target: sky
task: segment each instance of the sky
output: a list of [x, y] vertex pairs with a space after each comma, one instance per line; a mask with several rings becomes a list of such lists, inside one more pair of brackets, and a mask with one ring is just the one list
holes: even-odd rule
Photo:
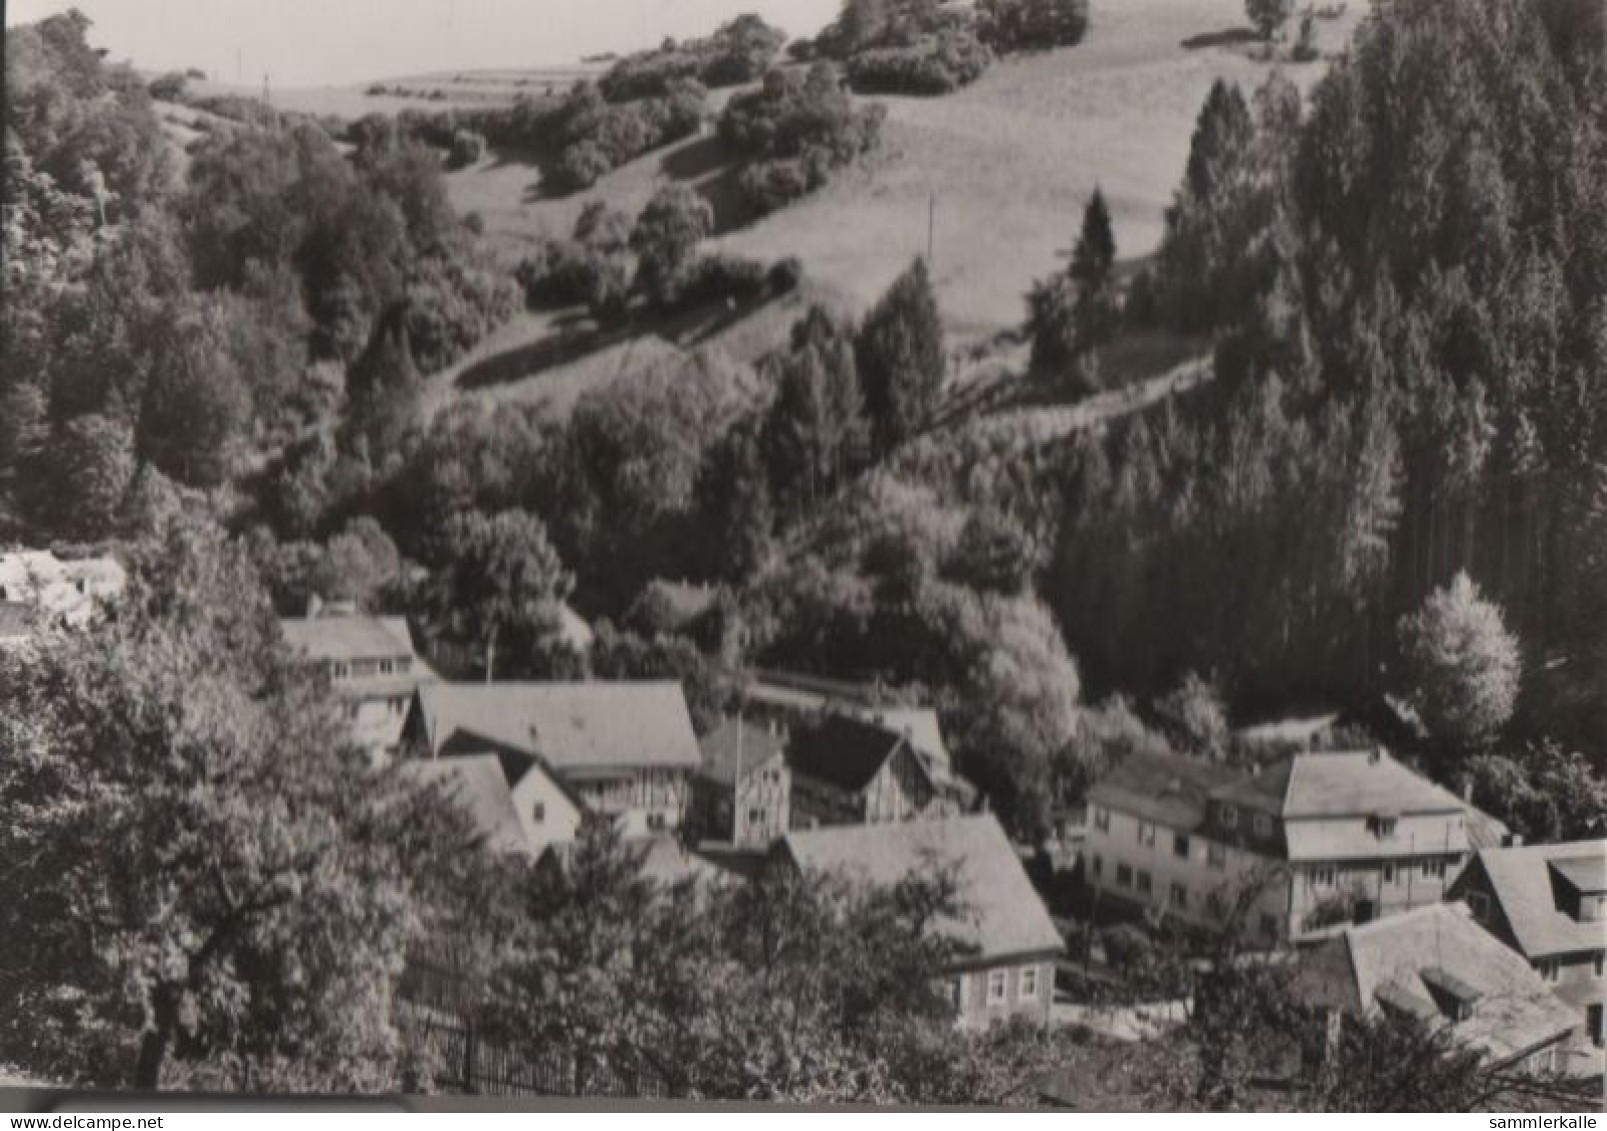
[[682, 38], [705, 33], [735, 14], [752, 10], [794, 35], [812, 35], [834, 15], [840, 0], [8, 0], [6, 24], [27, 23], [75, 6], [92, 20], [91, 44], [109, 49], [110, 56], [152, 71], [197, 66], [219, 81], [235, 82], [237, 71], [245, 85], [259, 85], [266, 73], [277, 87], [340, 85], [437, 71], [575, 63], [582, 55], [654, 46], [668, 35]]

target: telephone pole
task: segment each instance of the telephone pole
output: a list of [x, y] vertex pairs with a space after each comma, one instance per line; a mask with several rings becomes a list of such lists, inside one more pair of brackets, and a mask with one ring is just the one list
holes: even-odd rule
[[936, 196], [934, 191], [929, 197], [928, 236], [926, 257], [929, 269], [935, 270], [934, 256], [935, 252], [935, 218]]

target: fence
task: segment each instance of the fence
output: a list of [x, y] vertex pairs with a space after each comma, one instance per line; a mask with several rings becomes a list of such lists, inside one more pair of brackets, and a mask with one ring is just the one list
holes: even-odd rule
[[580, 1067], [574, 1056], [562, 1048], [552, 1048], [535, 1055], [507, 1048], [482, 1036], [471, 1021], [456, 1013], [435, 1007], [405, 1002], [401, 1006], [400, 1024], [406, 1036], [435, 1068], [435, 1085], [445, 1091], [494, 1096], [583, 1096], [658, 1099], [668, 1094], [663, 1082], [650, 1072], [622, 1070], [603, 1061]]

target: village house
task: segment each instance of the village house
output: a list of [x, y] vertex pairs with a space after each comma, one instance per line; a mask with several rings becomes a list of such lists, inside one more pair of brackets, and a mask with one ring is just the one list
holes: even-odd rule
[[993, 815], [983, 814], [937, 820], [863, 825], [790, 832], [776, 848], [778, 864], [809, 872], [835, 874], [860, 882], [888, 886], [932, 869], [953, 868], [957, 886], [958, 914], [934, 926], [965, 948], [968, 954], [944, 975], [961, 1024], [975, 1026], [1019, 1016], [1047, 1025], [1053, 1002], [1055, 965], [1063, 950], [1063, 940], [1027, 876], [1013, 845]]
[[438, 787], [446, 799], [460, 808], [468, 820], [480, 846], [493, 854], [535, 858], [540, 848], [529, 839], [527, 823], [523, 821], [500, 760], [495, 754], [435, 761], [408, 761], [399, 763], [396, 770], [420, 785]]
[[703, 764], [694, 784], [695, 809], [702, 832], [743, 849], [764, 849], [790, 829], [943, 816], [969, 811], [976, 804], [976, 789], [952, 773], [934, 713], [916, 710], [879, 712], [874, 720], [828, 708], [786, 720], [771, 716], [759, 722], [730, 718], [702, 740]]
[[1347, 1016], [1364, 1016], [1378, 1010], [1411, 1016], [1433, 1029], [1447, 1029], [1460, 1046], [1479, 1052], [1487, 1070], [1513, 1069], [1543, 1076], [1563, 1069], [1566, 1042], [1577, 1025], [1577, 1015], [1523, 959], [1474, 922], [1465, 906], [1440, 902], [1367, 924], [1342, 928], [1303, 955], [1297, 981], [1306, 1003]]
[[753, 724], [739, 717], [726, 720], [700, 742], [702, 764], [693, 781], [693, 811], [700, 836], [726, 842], [740, 849], [765, 849], [789, 830], [791, 777], [786, 760], [787, 735], [777, 724]]
[[442, 684], [420, 685], [407, 715], [402, 738], [404, 757], [448, 758], [491, 753], [532, 760], [552, 782], [527, 804], [538, 825], [554, 817], [571, 824], [555, 790], [579, 810], [616, 820], [625, 836], [643, 836], [678, 828], [688, 807], [691, 780], [701, 761], [682, 687], [677, 682]]
[[1448, 899], [1465, 901], [1473, 918], [1496, 938], [1525, 958], [1544, 982], [1574, 1010], [1575, 1031], [1569, 1043], [1567, 1070], [1572, 1074], [1599, 1074], [1604, 1066], [1602, 1050], [1607, 1041], [1607, 840], [1598, 840], [1494, 849], [1478, 852], [1452, 885]]
[[335, 603], [326, 606], [316, 602], [305, 618], [283, 618], [280, 623], [285, 642], [297, 658], [322, 669], [351, 722], [353, 740], [378, 759], [396, 754], [408, 706], [418, 686], [438, 678], [418, 655], [405, 618], [364, 616], [349, 604]]
[[926, 764], [907, 737], [875, 725], [832, 714], [793, 731], [787, 740], [786, 759], [791, 776], [789, 828], [798, 829], [847, 824], [907, 821], [926, 812], [940, 796]]
[[1251, 940], [1270, 945], [1339, 922], [1362, 922], [1440, 901], [1469, 853], [1467, 804], [1378, 750], [1363, 752], [1296, 754], [1254, 774], [1180, 756], [1139, 754], [1128, 758], [1089, 791], [1089, 831], [1084, 856], [1088, 881], [1097, 893], [1207, 931], [1227, 928], [1236, 910], [1245, 915], [1236, 922]]
[[83, 627], [102, 605], [119, 597], [127, 586], [127, 575], [122, 565], [112, 558], [59, 559], [52, 551], [22, 550], [0, 554], [0, 644], [15, 644], [27, 640], [40, 619], [71, 628]]

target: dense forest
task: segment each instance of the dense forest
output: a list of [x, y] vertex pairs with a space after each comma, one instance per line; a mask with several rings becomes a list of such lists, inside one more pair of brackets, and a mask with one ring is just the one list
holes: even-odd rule
[[[952, 893], [915, 886], [878, 894], [828, 886], [724, 891], [709, 914], [681, 899], [647, 910], [633, 861], [606, 834], [587, 832], [577, 879], [494, 875], [466, 864], [456, 818], [343, 750], [328, 693], [287, 660], [274, 623], [319, 596], [410, 619], [428, 653], [468, 658], [449, 674], [486, 679], [679, 678], [703, 732], [739, 701], [742, 673], [766, 666], [865, 682], [888, 701], [935, 705], [961, 768], [1023, 841], [1038, 838], [1107, 767], [1138, 750], [1248, 760], [1238, 724], [1310, 709], [1338, 717], [1331, 741], [1388, 744], [1535, 840], [1586, 836], [1607, 809], [1607, 45], [1594, 0], [1398, 0], [1377, 6], [1309, 97], [1274, 70], [1256, 90], [1211, 90], [1155, 256], [1123, 263], [1102, 193], [1044, 243], [1076, 243], [1066, 268], [1024, 294], [1022, 391], [1053, 408], [1110, 390], [1103, 363], [1113, 346], [1164, 332], [1210, 343], [1209, 380], [1096, 430], [1054, 431], [1032, 415], [957, 411], [955, 349], [926, 262], [917, 258], [866, 311], [818, 299], [800, 262], [753, 263], [707, 251], [712, 209], [686, 186], [663, 186], [634, 217], [596, 200], [515, 268], [449, 203], [443, 170], [491, 145], [548, 145], [565, 193], [704, 123], [706, 86], [736, 86], [718, 122], [756, 214], [786, 206], [877, 148], [884, 113], [855, 90], [942, 93], [977, 78], [996, 54], [1078, 42], [1090, 13], [1072, 0], [986, 0], [963, 22], [932, 0], [859, 0], [783, 64], [780, 33], [751, 18], [620, 61], [600, 82], [484, 120], [374, 117], [334, 124], [257, 109], [180, 153], [164, 136], [144, 80], [93, 51], [76, 12], [8, 30], [0, 387], [0, 545], [116, 550], [134, 574], [128, 604], [88, 635], [55, 641], [39, 664], [0, 654], [0, 855], [21, 898], [0, 903], [1, 988], [19, 1001], [0, 1046], [68, 1079], [367, 1089], [420, 1078], [390, 1027], [391, 997], [411, 946], [446, 939], [498, 983], [504, 1036], [535, 1038], [567, 1002], [565, 1038], [652, 1064], [680, 1095], [998, 1101], [1064, 1049], [1026, 1032], [956, 1036], [932, 993], [922, 927]], [[424, 384], [522, 309], [560, 308], [624, 338], [686, 311], [744, 309], [800, 295], [796, 324], [753, 365], [708, 348], [675, 348], [581, 395], [568, 415], [465, 398], [427, 404]], [[1199, 1056], [1244, 1029], [1283, 1043], [1293, 1030], [1256, 1028], [1245, 1014], [1218, 1011], [1183, 1036], [1187, 1102], [1223, 1103]], [[558, 632], [564, 601], [596, 625], [597, 645], [582, 656]], [[1471, 1066], [1449, 1059], [1437, 1087], [1464, 1089]], [[769, 922], [795, 928], [801, 944], [769, 951]], [[743, 1041], [698, 1041], [689, 1016]], [[761, 1043], [791, 1025], [796, 1047]]]
[[[1193, 392], [1069, 440], [973, 415], [941, 416], [954, 362], [925, 265], [917, 261], [868, 312], [813, 308], [759, 365], [688, 350], [582, 396], [567, 420], [515, 405], [420, 411], [420, 385], [520, 306], [581, 304], [608, 326], [723, 301], [762, 302], [800, 286], [799, 264], [751, 264], [700, 251], [712, 218], [697, 194], [668, 186], [636, 218], [593, 203], [569, 238], [550, 240], [512, 278], [447, 202], [441, 175], [456, 135], [368, 118], [337, 139], [307, 118], [208, 134], [178, 174], [138, 81], [94, 56], [74, 16], [19, 30], [8, 46], [7, 302], [0, 477], [7, 536], [22, 543], [137, 538], [152, 514], [192, 491], [240, 535], [282, 609], [321, 592], [412, 617], [434, 637], [478, 649], [503, 677], [583, 674], [588, 665], [554, 644], [551, 604], [566, 596], [604, 630], [592, 675], [681, 675], [705, 717], [716, 716], [743, 661], [859, 679], [940, 706], [965, 768], [1027, 832], [1127, 749], [1164, 745], [1229, 757], [1228, 724], [1310, 703], [1412, 747], [1449, 778], [1589, 780], [1571, 751], [1602, 757], [1607, 665], [1607, 78], [1583, 5], [1531, 0], [1448, 6], [1410, 0], [1378, 9], [1307, 100], [1276, 71], [1254, 92], [1219, 83], [1205, 103], [1158, 254], [1121, 279], [1105, 200], [1091, 200], [1069, 266], [1029, 295], [1032, 381], [1058, 399], [1100, 390], [1100, 354], [1115, 340], [1171, 330], [1214, 342], [1213, 380]], [[729, 101], [720, 132], [754, 159], [744, 183], [763, 207], [779, 207], [873, 144], [878, 117], [819, 62], [770, 75]], [[600, 114], [701, 81], [742, 82], [778, 55], [771, 28], [739, 20], [706, 39], [625, 59], [583, 98]], [[848, 8], [815, 49], [851, 60], [844, 36], [925, 35], [920, 6]], [[662, 577], [707, 583], [718, 595], [697, 619], [668, 624], [640, 615], [639, 596]], [[524, 557], [533, 567], [500, 578], [484, 564]], [[1406, 736], [1379, 731], [1384, 695]], [[1472, 722], [1447, 702], [1494, 702]], [[983, 25], [1031, 14], [992, 4]]]

